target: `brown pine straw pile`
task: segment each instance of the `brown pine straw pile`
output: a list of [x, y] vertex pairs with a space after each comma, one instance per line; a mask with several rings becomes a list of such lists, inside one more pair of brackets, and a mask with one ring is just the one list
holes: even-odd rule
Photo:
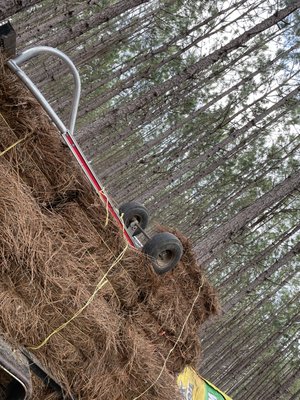
[[[188, 240], [178, 233], [184, 247], [184, 255], [176, 269], [162, 276], [156, 276], [148, 259], [139, 251], [127, 248], [122, 232], [112, 219], [104, 226], [107, 215], [105, 207], [84, 176], [70, 152], [62, 142], [56, 129], [31, 95], [15, 75], [6, 68], [2, 59], [0, 67], [0, 253], [0, 333], [15, 345], [30, 347], [38, 345], [53, 332], [77, 313], [90, 299], [98, 283], [102, 280], [101, 288], [87, 307], [75, 318], [37, 350], [31, 350], [39, 360], [66, 389], [82, 400], [107, 399], [113, 400], [154, 399], [177, 400], [176, 374], [187, 365], [197, 366], [200, 352], [199, 328], [206, 319], [218, 312], [218, 302], [216, 294], [196, 262]], [[41, 386], [40, 381], [34, 378], [34, 399], [55, 399], [60, 397]]]

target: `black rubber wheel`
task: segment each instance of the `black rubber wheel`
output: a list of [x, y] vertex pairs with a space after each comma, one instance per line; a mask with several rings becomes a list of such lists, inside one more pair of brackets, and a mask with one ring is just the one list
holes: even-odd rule
[[119, 211], [120, 217], [123, 213], [123, 220], [125, 225], [130, 231], [133, 236], [140, 234], [141, 230], [138, 226], [134, 226], [134, 223], [136, 220], [143, 230], [147, 227], [149, 219], [149, 215], [147, 209], [140, 203], [133, 201], [124, 204], [120, 206]]
[[154, 269], [157, 274], [163, 274], [175, 268], [179, 261], [181, 257], [183, 252], [183, 248], [181, 243], [179, 239], [174, 235], [168, 232], [163, 232], [155, 235], [147, 241], [142, 250], [146, 254], [151, 258]]

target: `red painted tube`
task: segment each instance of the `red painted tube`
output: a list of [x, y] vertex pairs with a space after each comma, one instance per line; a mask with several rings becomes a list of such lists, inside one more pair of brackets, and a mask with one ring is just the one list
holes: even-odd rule
[[109, 212], [123, 230], [125, 238], [131, 246], [135, 247], [134, 241], [127, 231], [124, 227], [124, 225], [118, 214], [117, 214], [108, 198], [103, 191], [103, 190], [93, 172], [89, 166], [77, 145], [69, 133], [65, 133], [64, 137], [72, 152], [75, 156], [82, 168], [92, 184], [94, 188], [99, 195], [102, 200], [108, 208]]

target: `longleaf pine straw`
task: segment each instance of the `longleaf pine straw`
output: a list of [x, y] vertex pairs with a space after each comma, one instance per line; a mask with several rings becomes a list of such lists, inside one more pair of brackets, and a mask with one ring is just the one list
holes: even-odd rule
[[[183, 245], [183, 257], [174, 270], [162, 276], [155, 275], [150, 262], [145, 255], [125, 244], [123, 232], [108, 213], [108, 208], [94, 191], [67, 147], [63, 145], [58, 132], [41, 107], [13, 73], [8, 70], [1, 60], [0, 65], [0, 145], [0, 188], [0, 333], [15, 346], [28, 346], [43, 366], [67, 392], [82, 400], [137, 400], [175, 400], [181, 398], [176, 383], [176, 375], [187, 365], [197, 368], [200, 357], [200, 344], [199, 329], [204, 322], [219, 311], [218, 296], [197, 263], [189, 241], [175, 230], [170, 230], [179, 237]], [[52, 400], [60, 397], [33, 378], [33, 400]], [[19, 143], [10, 151], [6, 151], [12, 144]], [[30, 135], [32, 140], [22, 140]]]
[[39, 349], [47, 343], [53, 335], [58, 333], [63, 329], [71, 322], [81, 314], [85, 309], [94, 299], [97, 294], [108, 282], [106, 278], [110, 271], [117, 265], [119, 261], [121, 261], [128, 247], [127, 243], [125, 247], [123, 250], [113, 263], [111, 266], [101, 279], [96, 286], [95, 290], [86, 302], [72, 317], [57, 328], [42, 341], [39, 345], [35, 346], [29, 346], [28, 349], [33, 350], [37, 350]]
[[[6, 153], [14, 148], [19, 144], [25, 141], [30, 135], [28, 134], [23, 138], [19, 139], [15, 142], [9, 146], [4, 150], [1, 152], [0, 153], [0, 157], [6, 154]], [[9, 125], [4, 117], [0, 111], [0, 116], [3, 120], [9, 129], [12, 131], [11, 127]]]

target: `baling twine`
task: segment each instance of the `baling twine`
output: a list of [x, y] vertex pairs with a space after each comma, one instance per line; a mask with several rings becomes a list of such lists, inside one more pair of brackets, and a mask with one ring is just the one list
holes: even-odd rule
[[[0, 157], [4, 155], [15, 147], [19, 144], [23, 142], [30, 136], [31, 136], [31, 132], [29, 135], [28, 133], [25, 137], [18, 140], [7, 148], [4, 151], [0, 152]], [[8, 123], [1, 112], [0, 111], [0, 115], [5, 123], [9, 129], [13, 132], [13, 130]]]
[[176, 340], [173, 346], [170, 350], [165, 359], [161, 370], [159, 374], [152, 384], [151, 384], [140, 394], [132, 399], [132, 400], [136, 400], [141, 398], [144, 395], [150, 390], [151, 390], [161, 377], [166, 367], [168, 360], [178, 344], [183, 334], [184, 329], [192, 313], [196, 303], [199, 298], [201, 291], [202, 288], [204, 284], [204, 279], [202, 276], [202, 281], [200, 286], [199, 286], [197, 294], [192, 304], [190, 311], [189, 311], [180, 331], [179, 335]]

